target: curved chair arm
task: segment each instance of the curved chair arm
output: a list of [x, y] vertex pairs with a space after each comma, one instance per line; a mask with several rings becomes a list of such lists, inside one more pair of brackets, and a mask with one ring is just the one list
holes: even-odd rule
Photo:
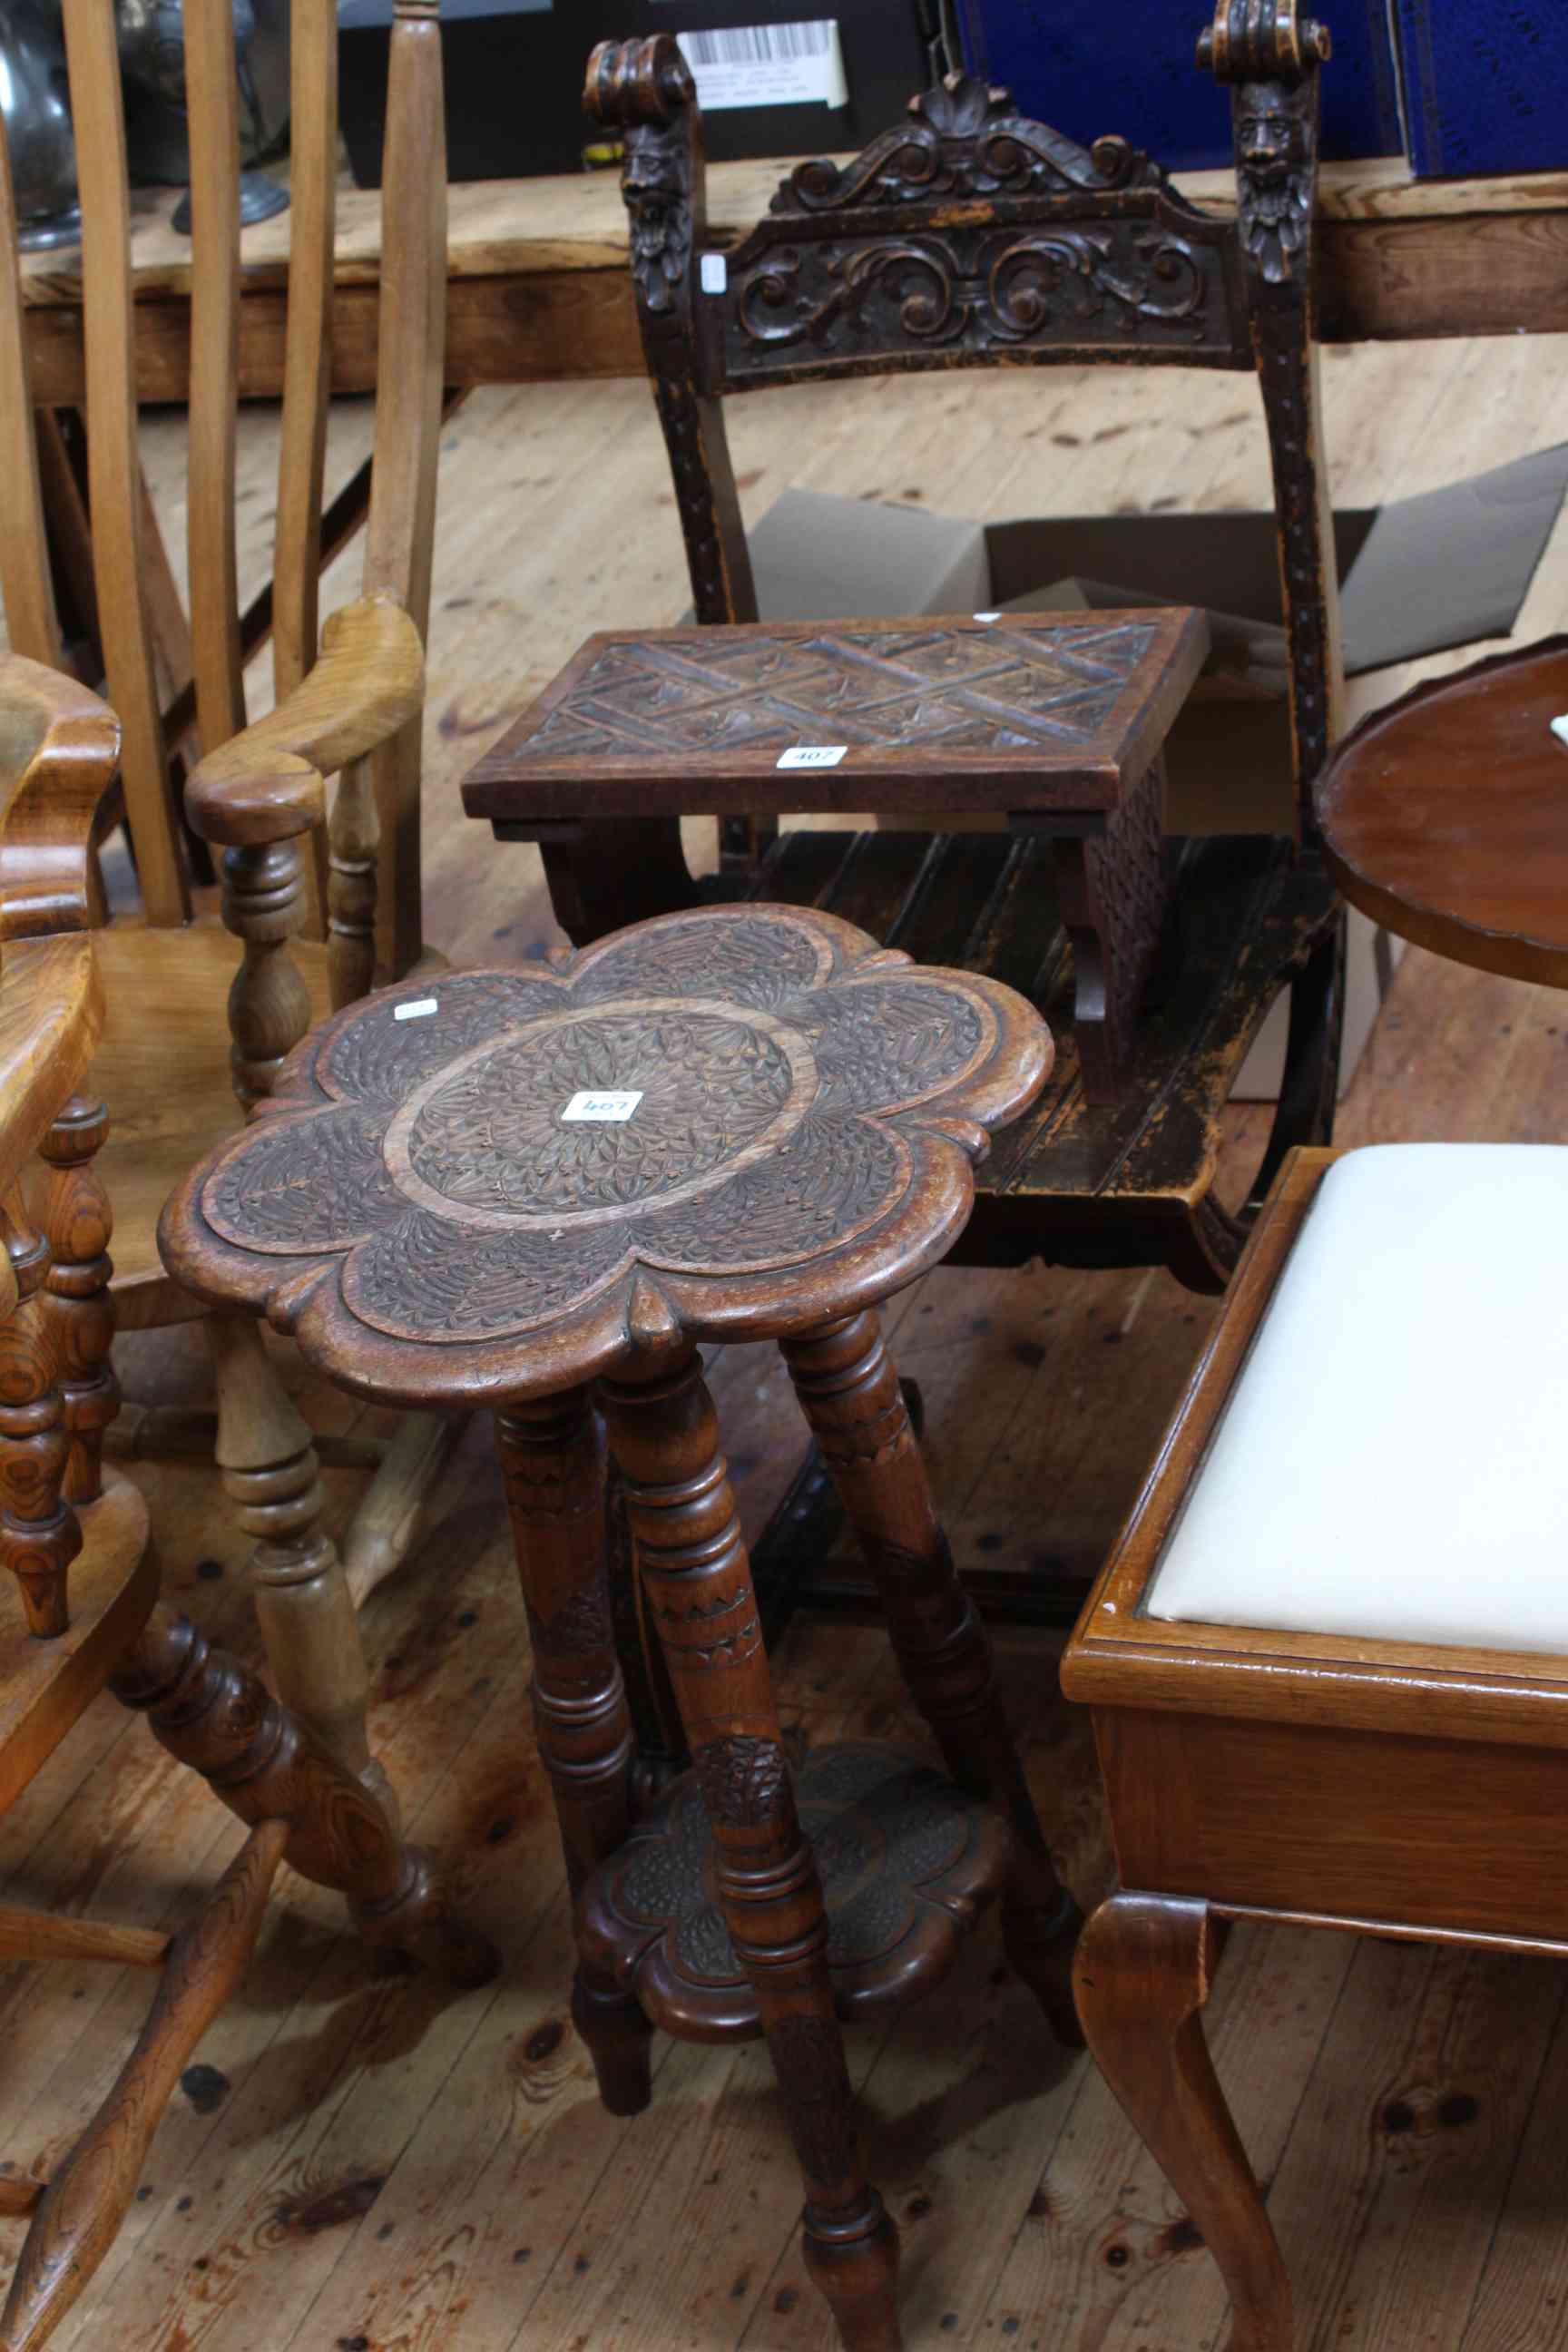
[[341, 609], [325, 625], [320, 658], [301, 684], [275, 710], [201, 760], [186, 785], [187, 819], [204, 839], [226, 847], [247, 848], [289, 839], [325, 821], [324, 779], [389, 740], [423, 706], [424, 651], [418, 629], [405, 609], [390, 600], [364, 599]]
[[115, 716], [96, 695], [63, 673], [17, 656], [0, 656], [0, 940], [17, 940], [88, 929], [94, 919], [89, 854], [100, 804], [114, 779], [121, 734]]

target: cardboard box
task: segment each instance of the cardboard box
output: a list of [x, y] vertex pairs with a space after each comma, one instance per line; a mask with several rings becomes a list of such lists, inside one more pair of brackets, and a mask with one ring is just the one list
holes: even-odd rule
[[[1228, 167], [1233, 160], [1229, 94], [1195, 64], [1196, 41], [1212, 11], [1177, 0], [1121, 0], [1114, 13], [1048, 0], [948, 0], [948, 18], [956, 63], [1011, 89], [1022, 110], [1086, 145], [1108, 132], [1125, 137], [1171, 172]], [[1337, 0], [1321, 13], [1331, 21], [1333, 56], [1321, 74], [1321, 153], [1326, 157], [1357, 158], [1400, 152], [1401, 129], [1394, 55], [1385, 0]]]
[[[449, 177], [466, 181], [570, 172], [603, 156], [603, 140], [582, 112], [582, 91], [587, 58], [597, 40], [669, 31], [681, 39], [697, 77], [707, 153], [712, 160], [853, 151], [900, 119], [909, 97], [931, 79], [935, 38], [924, 14], [929, 0], [442, 0]], [[393, 0], [340, 0], [341, 115], [353, 174], [360, 186], [380, 186]]]
[[1568, 166], [1568, 10], [1562, 0], [1511, 0], [1505, 9], [1494, 0], [1387, 0], [1396, 39], [1403, 142], [1416, 177], [1531, 172]]
[[[1271, 513], [1076, 517], [984, 523], [795, 489], [785, 492], [749, 534], [763, 619], [886, 618], [889, 614], [1184, 603], [1207, 605], [1215, 645], [1208, 676], [1178, 718], [1167, 744], [1167, 831], [1180, 835], [1290, 830], [1293, 799], [1285, 645]], [[1347, 669], [1355, 675], [1510, 632], [1568, 488], [1568, 443], [1426, 495], [1334, 515]], [[1403, 947], [1352, 912], [1341, 1089], [1353, 1075]], [[1282, 1000], [1259, 1035], [1234, 1090], [1239, 1099], [1273, 1099], [1282, 1073], [1288, 1007]]]

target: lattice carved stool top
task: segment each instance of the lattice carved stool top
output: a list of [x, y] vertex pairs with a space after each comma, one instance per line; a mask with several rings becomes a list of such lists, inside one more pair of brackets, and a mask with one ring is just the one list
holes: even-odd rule
[[963, 1226], [989, 1130], [1027, 1107], [1049, 1073], [1049, 1032], [1024, 999], [985, 977], [920, 967], [837, 919], [808, 909], [739, 906], [662, 918], [541, 963], [447, 975], [382, 992], [322, 1024], [289, 1058], [275, 1095], [250, 1127], [196, 1169], [166, 1209], [160, 1238], [170, 1270], [204, 1298], [259, 1308], [342, 1385], [386, 1402], [472, 1403], [550, 1391], [689, 1338], [773, 1338], [875, 1303], [936, 1262]]
[[660, 806], [700, 814], [762, 805], [776, 811], [1110, 811], [1149, 770], [1203, 663], [1208, 646], [1206, 616], [1194, 609], [1169, 608], [903, 621], [766, 624], [595, 635], [464, 782], [468, 813], [499, 821], [644, 814]]

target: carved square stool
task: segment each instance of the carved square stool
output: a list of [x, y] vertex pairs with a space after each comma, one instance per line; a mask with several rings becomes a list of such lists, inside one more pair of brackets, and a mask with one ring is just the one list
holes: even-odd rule
[[[1074, 2032], [1066, 1977], [1077, 1914], [1058, 1882], [994, 1685], [986, 1637], [953, 1570], [874, 1308], [939, 1260], [964, 1224], [988, 1131], [1028, 1107], [1049, 1071], [1049, 1033], [1024, 1000], [992, 980], [915, 966], [833, 916], [751, 906], [667, 917], [537, 964], [408, 984], [357, 1003], [304, 1040], [253, 1125], [199, 1168], [166, 1210], [162, 1239], [171, 1270], [201, 1297], [263, 1311], [331, 1378], [382, 1402], [493, 1409], [534, 1649], [536, 1718], [578, 1906], [577, 2018], [614, 2112], [647, 2104], [651, 2025], [710, 2040], [766, 2033], [806, 2188], [805, 2255], [851, 2352], [896, 2352], [896, 2232], [861, 2167], [837, 2019], [899, 2003], [941, 1977], [981, 1904], [999, 1895], [1006, 1951], [1061, 2033]], [[775, 1339], [875, 1570], [895, 1652], [952, 1776], [865, 1747], [825, 1750], [792, 1769], [782, 1743], [748, 1563], [696, 1342]], [[632, 1821], [630, 1727], [608, 1605], [605, 1459], [596, 1405], [624, 1480], [641, 1579], [695, 1766], [647, 1822]]]
[[594, 635], [464, 782], [464, 806], [503, 837], [541, 844], [559, 918], [575, 939], [689, 899], [691, 886], [667, 820], [680, 815], [867, 812], [956, 832], [987, 822], [1048, 840], [1075, 965], [1075, 1028], [1089, 1099], [1116, 1100], [1128, 1028], [1152, 963], [1166, 900], [1163, 745], [1208, 651], [1207, 620], [1200, 611], [1173, 608], [887, 622], [707, 626]]

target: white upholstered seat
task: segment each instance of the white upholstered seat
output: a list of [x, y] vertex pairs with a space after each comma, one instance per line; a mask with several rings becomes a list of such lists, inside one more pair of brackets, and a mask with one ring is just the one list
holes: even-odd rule
[[1156, 1618], [1498, 1649], [1568, 1652], [1568, 1146], [1414, 1144], [1351, 1151], [1325, 1175], [1196, 1480], [1151, 1583], [1145, 1607]]

